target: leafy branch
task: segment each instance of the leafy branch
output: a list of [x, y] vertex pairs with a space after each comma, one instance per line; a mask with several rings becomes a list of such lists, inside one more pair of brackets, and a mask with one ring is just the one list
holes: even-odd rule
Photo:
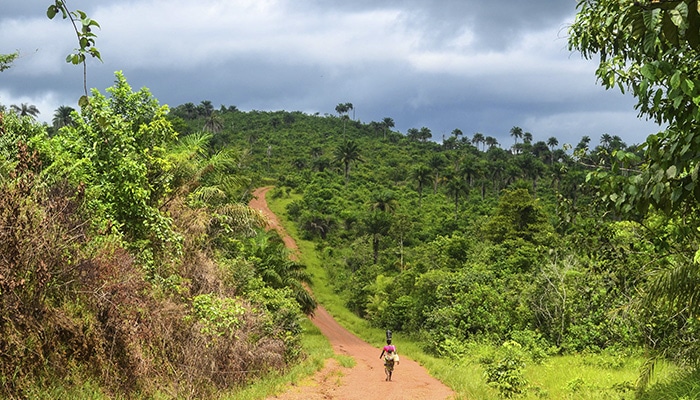
[[95, 46], [95, 40], [96, 36], [92, 31], [92, 27], [100, 28], [98, 22], [88, 17], [86, 13], [80, 10], [72, 11], [69, 10], [65, 0], [55, 0], [55, 3], [49, 6], [47, 10], [47, 18], [52, 19], [60, 13], [63, 19], [70, 19], [78, 39], [79, 48], [74, 49], [74, 52], [68, 55], [65, 61], [74, 65], [83, 64], [84, 94], [78, 102], [81, 107], [87, 105], [88, 98], [87, 81], [87, 70], [86, 61], [88, 55], [102, 61], [99, 50]]
[[16, 53], [6, 54], [0, 54], [0, 72], [5, 71], [3, 70], [9, 69], [13, 61], [19, 56], [19, 52], [14, 52]]

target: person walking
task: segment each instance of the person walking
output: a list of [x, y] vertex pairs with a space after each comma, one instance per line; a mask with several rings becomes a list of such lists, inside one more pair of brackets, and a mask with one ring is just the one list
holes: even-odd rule
[[[384, 360], [385, 373], [386, 377], [385, 381], [391, 381], [395, 365], [398, 365], [400, 361], [399, 357], [396, 351], [396, 347], [392, 344], [392, 340], [387, 338], [386, 343], [387, 343], [383, 348], [379, 358]], [[388, 332], [387, 336], [390, 337], [390, 331], [386, 331]]]

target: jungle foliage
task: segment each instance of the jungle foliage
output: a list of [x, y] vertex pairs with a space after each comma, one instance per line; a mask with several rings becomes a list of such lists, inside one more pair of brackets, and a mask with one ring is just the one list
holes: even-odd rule
[[[641, 145], [627, 146], [619, 137], [603, 134], [594, 149], [588, 136], [574, 146], [512, 127], [513, 147], [476, 131], [470, 138], [457, 128], [438, 144], [428, 126], [396, 133], [392, 118], [366, 124], [351, 117], [352, 103], [339, 103], [335, 115], [309, 115], [299, 112], [240, 111], [234, 106], [215, 108], [209, 100], [170, 108], [160, 105], [146, 88], [134, 92], [120, 72], [106, 94], [87, 91], [65, 121], [50, 127], [0, 107], [0, 393], [6, 397], [24, 397], [59, 378], [65, 384], [95, 381], [106, 393], [130, 396], [208, 397], [299, 360], [300, 316], [313, 311], [316, 302], [303, 288], [311, 281], [301, 265], [290, 261], [279, 236], [263, 231], [264, 218], [246, 206], [252, 188], [273, 179], [277, 196], [293, 196], [288, 212], [305, 238], [313, 240], [346, 306], [376, 326], [414, 336], [433, 354], [458, 360], [469, 343], [484, 342], [502, 347], [501, 360], [483, 360], [489, 382], [506, 397], [518, 395], [527, 386], [521, 373], [524, 360], [537, 362], [553, 354], [644, 349], [651, 355], [646, 371], [651, 371], [654, 359], [665, 358], [690, 369], [698, 366], [698, 199], [700, 83], [697, 79], [700, 13], [696, 0], [581, 0], [568, 43], [586, 57], [600, 56], [598, 76], [603, 85], [634, 93], [640, 113], [668, 126]], [[79, 47], [66, 61], [85, 65], [86, 56], [100, 58], [92, 29], [100, 25], [80, 11], [70, 12], [63, 1], [55, 1], [46, 12], [49, 19], [59, 15], [75, 24]], [[0, 55], [0, 71], [9, 67], [18, 54]], [[637, 389], [643, 390], [650, 374], [642, 374]]]
[[0, 113], [0, 361], [0, 398], [30, 398], [58, 384], [64, 389], [93, 382], [109, 397], [133, 397], [208, 398], [224, 390], [239, 387], [271, 370], [279, 370], [300, 358], [301, 316], [314, 310], [315, 301], [301, 285], [309, 281], [299, 265], [291, 263], [278, 235], [264, 232], [265, 217], [246, 206], [252, 184], [240, 149], [213, 150], [209, 144], [212, 137], [204, 132], [179, 138], [167, 117], [169, 107], [160, 105], [147, 89], [133, 91], [122, 74], [117, 72], [114, 85], [103, 94], [94, 89], [88, 103], [70, 115], [72, 123], [51, 131], [48, 126], [16, 113]]
[[[680, 220], [662, 218], [660, 212], [637, 213], [634, 218], [608, 207], [597, 179], [603, 171], [617, 179], [630, 179], [645, 163], [644, 149], [603, 133], [597, 146], [591, 148], [588, 136], [576, 144], [559, 144], [557, 138], [539, 139], [517, 127], [514, 145], [504, 147], [476, 132], [471, 139], [458, 129], [440, 143], [424, 140], [422, 136], [384, 130], [381, 122], [365, 123], [331, 115], [308, 115], [297, 112], [240, 111], [234, 106], [213, 110], [225, 128], [212, 138], [218, 147], [247, 146], [253, 169], [277, 180], [275, 195], [293, 197], [287, 211], [305, 238], [314, 240], [338, 292], [349, 308], [376, 326], [419, 338], [430, 353], [458, 359], [470, 342], [529, 344], [526, 350], [538, 357], [581, 352], [649, 350], [691, 368], [697, 365], [696, 316], [683, 303], [670, 303], [654, 295], [659, 280], [697, 288], [691, 275], [669, 276], [662, 272], [675, 262], [691, 262], [697, 243], [692, 234], [681, 239], [684, 227]], [[174, 107], [171, 117], [191, 133], [206, 127], [205, 102]], [[605, 167], [623, 153], [629, 162], [625, 169]]]

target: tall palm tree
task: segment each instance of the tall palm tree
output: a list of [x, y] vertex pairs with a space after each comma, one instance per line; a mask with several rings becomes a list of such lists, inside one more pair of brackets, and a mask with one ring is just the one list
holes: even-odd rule
[[348, 114], [350, 110], [354, 110], [352, 103], [347, 102], [349, 103], [339, 103], [335, 108], [336, 112], [338, 113], [340, 118], [343, 122], [343, 136], [345, 139], [345, 130], [346, 122], [349, 118]]
[[471, 140], [473, 145], [474, 143], [477, 147], [477, 149], [479, 145], [485, 142], [485, 138], [483, 134], [478, 132], [475, 132]]
[[20, 116], [29, 116], [35, 119], [40, 113], [38, 109], [35, 105], [29, 105], [25, 103], [21, 103], [20, 107], [15, 104], [11, 105], [11, 110]]
[[422, 202], [423, 188], [427, 185], [432, 181], [431, 168], [423, 164], [420, 164], [413, 170], [412, 175], [413, 179], [416, 181], [418, 188], [417, 188], [419, 195], [419, 208]]
[[491, 136], [487, 136], [484, 141], [485, 145], [489, 147], [489, 149], [490, 149], [496, 146], [499, 144], [497, 139]]
[[208, 100], [203, 100], [197, 108], [200, 115], [205, 116], [203, 117], [208, 117], [214, 112], [214, 108], [212, 102]]
[[386, 135], [387, 131], [395, 126], [394, 120], [393, 119], [389, 117], [385, 117], [382, 121], [382, 124], [384, 128], [384, 139], [386, 139]]
[[212, 112], [207, 118], [203, 127], [205, 131], [213, 133], [219, 133], [223, 128], [223, 123], [222, 119], [217, 112]]
[[421, 141], [425, 142], [430, 139], [432, 138], [432, 133], [430, 129], [426, 127], [421, 127], [420, 131], [419, 132], [419, 137]]
[[523, 129], [517, 126], [513, 126], [510, 131], [510, 136], [514, 138], [515, 140], [515, 144], [519, 143], [518, 142], [518, 139], [523, 137]]
[[369, 127], [375, 134], [379, 132], [384, 130], [383, 123], [378, 122], [374, 121], [372, 121], [369, 123]]
[[524, 132], [523, 135], [523, 142], [528, 144], [532, 142], [533, 138], [533, 137], [532, 133], [528, 132]]
[[433, 174], [434, 179], [434, 183], [433, 194], [437, 193], [437, 189], [441, 174], [441, 172], [444, 167], [446, 163], [445, 157], [441, 154], [433, 154], [428, 161], [428, 165], [430, 169]]
[[455, 219], [458, 218], [460, 198], [468, 196], [470, 190], [469, 186], [465, 180], [463, 175], [460, 171], [456, 171], [446, 175], [446, 184], [445, 186], [448, 196], [453, 200], [455, 209]]
[[551, 137], [546, 141], [548, 147], [549, 145], [550, 149], [550, 154], [551, 156], [550, 161], [550, 165], [554, 164], [553, 163], [554, 157], [554, 151], [555, 147], [559, 144], [558, 139], [555, 137]]
[[348, 113], [349, 109], [346, 104], [347, 103], [340, 103], [335, 107], [335, 111], [339, 114], [339, 117], [343, 115]]
[[610, 149], [613, 150], [618, 150], [626, 147], [627, 146], [621, 138], [617, 135], [613, 135], [610, 142]]
[[380, 211], [373, 211], [365, 217], [363, 223], [366, 233], [372, 237], [373, 255], [374, 264], [377, 264], [380, 246], [380, 238], [388, 234], [391, 228], [392, 222], [391, 216], [387, 213]]
[[467, 154], [460, 160], [459, 164], [455, 166], [455, 171], [459, 172], [461, 175], [469, 185], [469, 186], [473, 186], [474, 179], [476, 175], [477, 171], [477, 166], [478, 158], [472, 154]]
[[532, 180], [533, 196], [536, 197], [537, 193], [537, 184], [538, 178], [542, 176], [544, 171], [546, 167], [540, 160], [530, 153], [526, 153], [517, 157], [516, 162], [524, 175]]
[[419, 141], [420, 139], [420, 131], [416, 128], [409, 128], [407, 131], [407, 137], [412, 140]]
[[336, 148], [335, 153], [335, 161], [343, 165], [344, 169], [344, 176], [346, 184], [347, 184], [349, 177], [349, 173], [351, 164], [355, 162], [359, 162], [363, 161], [360, 154], [359, 146], [353, 141], [346, 141]]
[[73, 126], [74, 122], [71, 115], [73, 111], [75, 111], [72, 107], [66, 106], [59, 106], [55, 111], [52, 121], [54, 128], [57, 130], [65, 126]]
[[182, 111], [184, 115], [183, 117], [186, 119], [195, 119], [197, 116], [197, 107], [194, 103], [190, 102], [189, 102], [182, 105]]
[[507, 162], [503, 160], [494, 160], [490, 161], [487, 167], [490, 173], [490, 176], [493, 183], [493, 190], [498, 194], [501, 188], [501, 183], [505, 180], [505, 176], [507, 167]]

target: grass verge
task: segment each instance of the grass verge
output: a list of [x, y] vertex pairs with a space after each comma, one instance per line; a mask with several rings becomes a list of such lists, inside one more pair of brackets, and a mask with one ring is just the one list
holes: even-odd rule
[[219, 399], [226, 400], [254, 400], [263, 399], [276, 394], [282, 393], [289, 384], [298, 382], [304, 378], [312, 375], [323, 368], [325, 360], [334, 356], [333, 351], [328, 341], [314, 325], [307, 318], [303, 322], [304, 333], [302, 336], [302, 345], [306, 358], [300, 363], [293, 366], [288, 370], [280, 373], [272, 373], [242, 389], [222, 395]]

